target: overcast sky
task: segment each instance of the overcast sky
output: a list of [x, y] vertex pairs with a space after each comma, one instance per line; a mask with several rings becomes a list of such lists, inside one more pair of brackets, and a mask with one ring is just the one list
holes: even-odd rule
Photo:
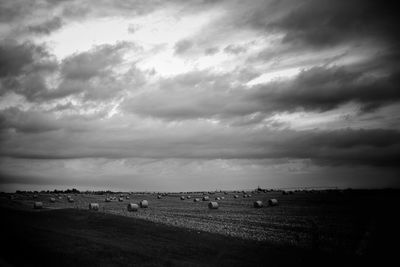
[[400, 54], [397, 9], [388, 1], [347, 0], [247, 1], [178, 0], [174, 1], [130, 0], [0, 0], [0, 191], [66, 188], [141, 191], [178, 191], [267, 187], [275, 188], [316, 186], [329, 187], [399, 187], [400, 129]]

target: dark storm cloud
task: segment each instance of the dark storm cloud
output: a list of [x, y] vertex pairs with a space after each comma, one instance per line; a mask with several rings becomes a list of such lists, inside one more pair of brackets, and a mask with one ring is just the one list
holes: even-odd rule
[[30, 1], [10, 0], [4, 0], [0, 1], [0, 22], [10, 22], [17, 19], [21, 17], [27, 13], [33, 8], [35, 4], [34, 1]]
[[245, 52], [247, 50], [246, 47], [238, 45], [234, 45], [233, 44], [229, 45], [224, 48], [224, 52], [227, 53], [232, 54], [236, 54], [234, 55], [239, 54]]
[[217, 47], [209, 47], [211, 48], [207, 48], [205, 51], [205, 55], [213, 55], [219, 52], [219, 48]]
[[293, 111], [298, 108], [303, 108], [307, 110], [327, 111], [338, 107], [339, 105], [351, 102], [359, 103], [364, 111], [376, 108], [386, 104], [400, 101], [400, 93], [398, 86], [400, 79], [400, 73], [392, 73], [383, 77], [377, 78], [372, 74], [356, 71], [348, 70], [344, 67], [335, 67], [329, 68], [315, 67], [300, 73], [293, 81], [283, 82], [277, 82], [258, 86], [254, 92], [245, 97], [254, 101], [259, 101], [263, 106], [265, 111]]
[[58, 63], [46, 50], [45, 46], [40, 46], [27, 42], [21, 44], [11, 40], [8, 40], [0, 43], [0, 96], [11, 91], [24, 96], [30, 101], [32, 101], [41, 96], [47, 89], [44, 80], [46, 73], [54, 72], [58, 67]]
[[58, 17], [55, 17], [55, 18], [48, 20], [40, 24], [28, 27], [29, 31], [38, 34], [49, 34], [61, 28], [63, 24], [62, 20]]
[[22, 175], [15, 175], [8, 173], [6, 173], [1, 170], [0, 171], [0, 184], [14, 183], [21, 184], [25, 184], [46, 185], [56, 185], [58, 184], [54, 183], [54, 179], [41, 177], [42, 176]]
[[0, 131], [4, 131], [12, 129], [18, 132], [27, 133], [38, 133], [56, 130], [60, 129], [60, 126], [56, 120], [51, 116], [43, 114], [39, 112], [31, 111], [22, 111], [17, 108], [13, 107], [14, 108], [8, 108], [0, 111]]
[[[308, 159], [317, 164], [324, 165], [356, 165], [387, 166], [394, 167], [398, 166], [400, 153], [400, 132], [396, 130], [373, 129], [365, 130], [346, 129], [342, 130], [315, 130], [297, 131], [285, 129], [281, 130], [272, 130], [264, 129], [252, 130], [244, 128], [193, 129], [176, 128], [172, 129], [164, 128], [145, 132], [129, 129], [122, 131], [95, 129], [88, 125], [84, 131], [71, 131], [71, 125], [64, 127], [64, 131], [52, 131], [57, 129], [57, 125], [53, 125], [49, 119], [39, 119], [37, 124], [30, 122], [30, 118], [15, 124], [2, 120], [3, 129], [13, 127], [19, 131], [29, 133], [38, 133], [34, 135], [25, 134], [21, 135], [4, 134], [0, 143], [1, 151], [1, 156], [20, 158], [51, 159], [96, 158], [127, 158], [131, 157], [150, 158], [226, 159]], [[69, 121], [70, 124], [78, 122]]]
[[145, 92], [131, 99], [126, 99], [122, 105], [122, 108], [127, 111], [146, 116], [150, 116], [172, 120], [176, 120], [198, 118], [211, 117], [222, 112], [223, 107], [234, 97], [226, 91], [230, 89], [229, 76], [219, 76], [211, 73], [200, 71], [194, 71], [189, 73], [178, 75], [174, 77], [164, 79], [159, 82], [159, 90]]
[[60, 73], [63, 78], [57, 89], [47, 92], [43, 99], [51, 99], [62, 98], [71, 95], [75, 95], [82, 94], [82, 100], [90, 100], [99, 101], [108, 100], [118, 96], [118, 93], [125, 89], [125, 87], [134, 85], [138, 86], [143, 79], [141, 70], [136, 69], [134, 65], [124, 74], [119, 74], [114, 72], [113, 68], [119, 65], [123, 60], [123, 53], [129, 50], [140, 51], [141, 48], [132, 43], [125, 42], [121, 42], [114, 45], [104, 45], [98, 46], [88, 51], [71, 55], [62, 61]]
[[386, 166], [399, 167], [400, 145], [400, 132], [396, 130], [376, 129], [364, 130], [366, 129], [342, 129], [344, 130], [316, 131], [287, 132], [287, 137], [284, 131], [281, 139], [276, 140], [276, 144], [268, 144], [272, 149], [276, 154], [272, 157], [279, 157], [279, 155], [286, 157], [299, 158], [310, 158], [315, 164], [330, 165], [357, 165]]
[[[53, 56], [47, 52], [45, 47], [35, 45], [28, 43], [19, 44], [14, 42], [8, 42], [0, 46], [0, 91], [1, 95], [7, 92], [13, 92], [20, 95], [25, 96], [28, 101], [33, 102], [40, 102], [62, 98], [72, 95], [82, 94], [83, 99], [88, 100], [100, 100], [113, 98], [120, 91], [126, 86], [119, 75], [113, 72], [112, 68], [122, 62], [122, 53], [128, 49], [138, 50], [139, 48], [133, 44], [129, 43], [121, 42], [114, 45], [103, 45], [95, 47], [91, 50], [69, 56], [60, 63], [53, 59]], [[61, 76], [60, 83], [56, 88], [50, 88], [45, 81], [46, 77], [53, 74], [58, 71]], [[129, 78], [132, 80], [141, 74], [137, 70], [134, 76]]]
[[159, 90], [146, 92], [131, 99], [126, 100], [123, 106], [125, 110], [146, 116], [150, 116], [172, 120], [203, 118], [228, 118], [247, 115], [259, 112], [267, 115], [277, 112], [288, 111], [292, 112], [301, 109], [312, 111], [328, 111], [350, 102], [358, 103], [364, 111], [370, 111], [384, 105], [400, 101], [400, 93], [398, 86], [400, 79], [400, 73], [392, 73], [379, 77], [363, 69], [357, 69], [341, 67], [315, 67], [300, 73], [294, 80], [272, 82], [254, 86], [250, 90], [240, 86], [232, 86], [230, 81], [236, 79], [229, 75], [217, 75], [204, 72], [194, 72], [181, 75], [161, 81]]
[[84, 52], [70, 56], [63, 60], [61, 67], [61, 73], [66, 79], [77, 80], [88, 80], [96, 76], [107, 75], [105, 74], [111, 70], [109, 68], [121, 62], [122, 58], [121, 52], [128, 47], [129, 47], [129, 43], [120, 43], [115, 45], [105, 45], [99, 46], [90, 51]]
[[263, 20], [261, 13], [255, 13], [252, 22], [254, 26], [285, 32], [284, 42], [294, 43], [298, 42], [310, 45], [314, 47], [323, 47], [330, 46], [357, 39], [374, 41], [378, 39], [391, 43], [399, 44], [399, 31], [397, 26], [400, 21], [397, 11], [395, 1], [386, 1], [384, 2], [376, 0], [371, 1], [355, 0], [346, 1], [324, 0], [309, 0], [294, 4], [295, 7], [289, 10], [286, 15], [272, 22]]
[[184, 53], [188, 50], [193, 46], [193, 42], [189, 40], [182, 40], [178, 42], [177, 42], [174, 47], [174, 53], [179, 55]]
[[34, 59], [34, 53], [37, 48], [35, 45], [28, 43], [18, 44], [13, 41], [7, 41], [0, 44], [0, 77], [13, 76], [17, 75], [21, 73], [25, 67], [33, 63]]

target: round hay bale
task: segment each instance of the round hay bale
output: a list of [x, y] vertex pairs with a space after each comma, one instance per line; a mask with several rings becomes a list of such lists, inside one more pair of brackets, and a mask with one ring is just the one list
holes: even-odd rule
[[218, 207], [219, 207], [217, 202], [212, 202], [211, 200], [208, 205], [209, 209], [218, 209]]
[[181, 196], [180, 198], [181, 200], [185, 200], [185, 196]]
[[43, 203], [41, 202], [34, 202], [34, 209], [42, 209], [43, 207]]
[[51, 203], [55, 203], [56, 199], [52, 197], [51, 196], [50, 201]]
[[62, 198], [62, 196], [60, 196], [57, 198], [61, 200]]
[[162, 197], [163, 196], [159, 195], [158, 194], [157, 199], [161, 199]]
[[222, 196], [222, 197], [219, 198], [222, 200], [224, 200], [226, 198]]
[[277, 206], [278, 204], [278, 203], [277, 199], [269, 199], [268, 202], [269, 206]]
[[216, 197], [215, 200], [220, 200], [221, 198], [220, 197]]
[[234, 197], [235, 199], [239, 197], [238, 195], [234, 195]]
[[119, 200], [119, 202], [123, 202], [123, 197], [121, 197], [117, 200]]
[[98, 211], [99, 209], [99, 204], [97, 203], [90, 203], [89, 206], [89, 210], [91, 210]]
[[199, 202], [201, 200], [199, 198], [195, 198], [194, 197], [193, 202]]
[[202, 201], [209, 201], [209, 196], [204, 196], [202, 199]]
[[138, 211], [139, 207], [139, 205], [134, 203], [129, 203], [127, 206], [127, 210], [130, 212], [134, 212]]
[[259, 200], [254, 202], [254, 207], [257, 208], [262, 208], [263, 204], [262, 201]]
[[126, 196], [126, 199], [129, 200], [131, 198], [128, 196]]
[[191, 198], [190, 194], [188, 197], [187, 195], [187, 199], [191, 199]]
[[247, 196], [248, 198], [252, 196], [253, 195], [249, 194]]
[[148, 208], [148, 201], [146, 200], [142, 200], [140, 203], [140, 207], [143, 208]]

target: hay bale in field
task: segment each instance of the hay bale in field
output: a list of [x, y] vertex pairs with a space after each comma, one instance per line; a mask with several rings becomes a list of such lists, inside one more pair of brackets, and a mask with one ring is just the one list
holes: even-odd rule
[[123, 202], [123, 197], [121, 197], [117, 200], [119, 200], [119, 202]]
[[260, 200], [254, 202], [254, 207], [257, 208], [262, 208], [263, 204], [262, 201], [258, 201]]
[[185, 196], [181, 196], [180, 198], [181, 200], [185, 200]]
[[253, 195], [249, 194], [247, 196], [248, 198], [252, 196]]
[[130, 212], [134, 212], [138, 211], [139, 207], [138, 204], [133, 203], [129, 203], [127, 206], [127, 210]]
[[269, 206], [277, 206], [278, 204], [278, 203], [277, 199], [269, 199], [268, 202]]
[[34, 209], [42, 209], [43, 207], [43, 203], [41, 202], [34, 202]]
[[163, 196], [159, 195], [158, 194], [157, 199], [161, 199], [162, 197]]
[[126, 196], [126, 199], [129, 200], [131, 198], [128, 196]]
[[215, 200], [220, 200], [221, 198], [220, 197], [216, 197]]
[[57, 198], [61, 200], [62, 198], [62, 196], [60, 196]]
[[91, 210], [98, 211], [99, 209], [99, 204], [97, 203], [90, 203], [89, 206], [89, 210]]
[[141, 208], [147, 208], [148, 206], [148, 201], [147, 200], [143, 200], [139, 203]]
[[234, 197], [235, 199], [239, 197], [238, 195], [234, 195]]
[[187, 199], [191, 199], [191, 198], [190, 194], [188, 197], [187, 195]]
[[56, 199], [52, 197], [50, 198], [50, 202], [55, 203]]
[[208, 206], [210, 210], [211, 209], [218, 209], [218, 207], [219, 207], [217, 202], [209, 202]]
[[202, 199], [202, 201], [209, 201], [209, 196], [204, 196]]
[[193, 202], [199, 202], [201, 200], [199, 198], [195, 198], [194, 197]]
[[220, 197], [221, 200], [225, 199], [225, 197], [221, 196], [223, 197]]

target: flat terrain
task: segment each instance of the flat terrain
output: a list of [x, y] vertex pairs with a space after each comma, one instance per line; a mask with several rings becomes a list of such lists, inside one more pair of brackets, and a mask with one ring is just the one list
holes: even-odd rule
[[[221, 193], [210, 195], [210, 199], [223, 196], [218, 210], [208, 210], [206, 201], [193, 202], [193, 198], [202, 195], [190, 194], [192, 199], [180, 200], [178, 194], [171, 194], [161, 199], [151, 194], [131, 194], [121, 202], [104, 202], [105, 196], [84, 194], [72, 195], [75, 203], [67, 203], [65, 194], [54, 203], [50, 203], [48, 194], [38, 194], [37, 198], [27, 194], [1, 195], [2, 228], [1, 236], [3, 246], [0, 265], [73, 266], [103, 265], [180, 266], [279, 266], [297, 265], [350, 266], [376, 262], [381, 264], [393, 257], [397, 248], [399, 220], [396, 216], [400, 197], [397, 191], [349, 191], [298, 192], [283, 196], [281, 192], [253, 193], [251, 197], [234, 199], [232, 193], [225, 194]], [[136, 203], [143, 199], [149, 200], [149, 208], [127, 213], [126, 206], [128, 202]], [[277, 198], [280, 204], [276, 207], [253, 208], [252, 202], [259, 199], [266, 203], [269, 198]], [[88, 211], [89, 202], [99, 202], [101, 211]], [[33, 201], [44, 201], [44, 210], [33, 210]]]

